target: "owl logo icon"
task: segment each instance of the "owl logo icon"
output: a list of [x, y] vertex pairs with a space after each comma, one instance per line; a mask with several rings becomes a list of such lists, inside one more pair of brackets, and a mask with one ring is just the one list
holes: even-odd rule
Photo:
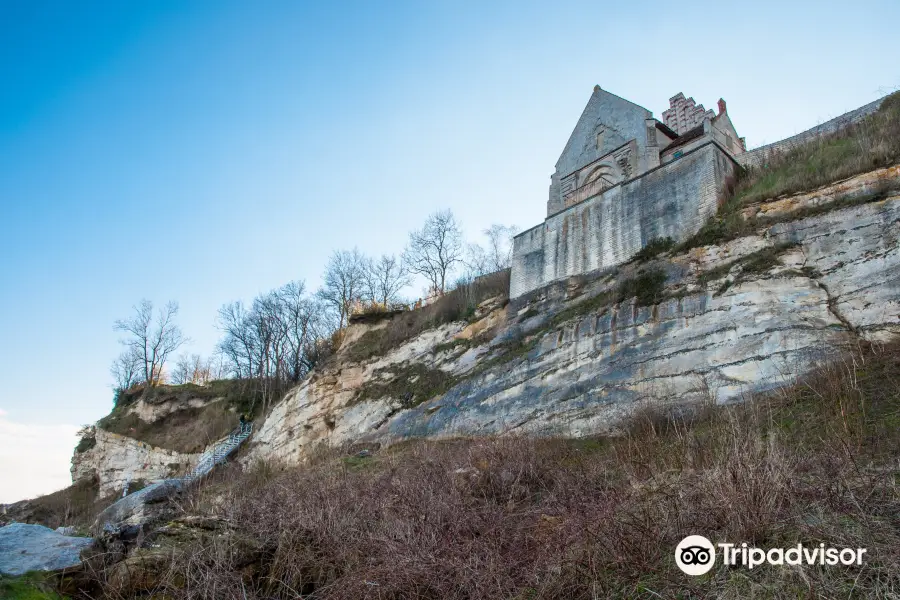
[[698, 576], [709, 572], [715, 564], [715, 549], [712, 543], [707, 538], [697, 535], [692, 535], [683, 539], [678, 545], [675, 550], [675, 560], [677, 565], [684, 573], [694, 576]]

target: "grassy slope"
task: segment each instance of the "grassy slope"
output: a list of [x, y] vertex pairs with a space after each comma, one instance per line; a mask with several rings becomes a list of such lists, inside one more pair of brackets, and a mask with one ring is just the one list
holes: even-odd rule
[[[209, 444], [225, 435], [238, 424], [239, 413], [258, 413], [262, 405], [261, 401], [253, 402], [255, 395], [254, 383], [240, 380], [221, 380], [212, 382], [204, 387], [192, 384], [176, 385], [163, 385], [146, 392], [155, 397], [175, 398], [181, 401], [192, 399], [202, 399], [210, 402], [204, 406], [179, 410], [150, 423], [145, 422], [127, 408], [140, 399], [145, 390], [141, 387], [123, 393], [110, 414], [98, 421], [98, 426], [107, 431], [127, 436], [154, 446], [186, 453], [199, 453]], [[92, 446], [88, 443], [81, 443], [85, 450]], [[224, 398], [218, 402], [212, 402], [217, 398]]]
[[886, 97], [877, 111], [857, 124], [809, 143], [797, 147], [783, 155], [777, 156], [759, 168], [748, 171], [737, 184], [735, 191], [735, 200], [745, 204], [812, 189], [855, 175], [893, 164], [900, 160], [900, 91]]
[[[717, 244], [745, 235], [753, 234], [758, 227], [775, 223], [770, 220], [742, 219], [741, 209], [750, 204], [784, 195], [812, 190], [858, 174], [900, 162], [900, 91], [886, 98], [877, 112], [855, 125], [798, 147], [786, 153], [777, 156], [761, 167], [741, 172], [733, 195], [720, 209], [716, 217], [709, 222], [694, 236], [679, 246], [678, 251], [708, 245]], [[849, 202], [838, 202], [823, 211], [879, 199], [880, 193], [868, 197], [856, 198]], [[812, 214], [784, 216], [790, 220]]]

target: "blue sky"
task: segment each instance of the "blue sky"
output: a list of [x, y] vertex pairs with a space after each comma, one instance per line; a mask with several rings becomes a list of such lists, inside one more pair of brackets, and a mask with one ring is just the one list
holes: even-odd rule
[[[0, 407], [0, 431], [59, 436], [59, 428], [93, 422], [111, 408], [109, 364], [119, 350], [112, 324], [142, 298], [181, 303], [180, 325], [194, 341], [189, 350], [208, 355], [217, 340], [214, 316], [219, 306], [300, 278], [314, 289], [331, 250], [356, 246], [370, 254], [401, 251], [408, 231], [437, 209], [452, 207], [472, 239], [493, 222], [529, 227], [542, 221], [552, 167], [595, 84], [648, 108], [658, 117], [679, 90], [712, 108], [722, 95], [735, 125], [751, 147], [785, 137], [900, 88], [898, 23], [900, 3], [863, 1], [851, 5], [825, 2], [677, 3], [531, 2], [93, 2], [0, 3]], [[3, 469], [20, 459], [0, 446], [0, 491], [20, 486], [24, 471]], [[59, 452], [61, 473], [68, 469], [68, 453]]]

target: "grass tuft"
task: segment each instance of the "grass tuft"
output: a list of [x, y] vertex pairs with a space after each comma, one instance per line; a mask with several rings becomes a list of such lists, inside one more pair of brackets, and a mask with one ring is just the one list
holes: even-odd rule
[[618, 303], [634, 297], [637, 306], [649, 306], [657, 304], [665, 299], [664, 293], [667, 276], [663, 269], [650, 269], [649, 270], [639, 271], [636, 277], [622, 281], [618, 291]]
[[676, 243], [671, 237], [664, 237], [662, 238], [655, 238], [651, 240], [639, 251], [634, 255], [633, 259], [639, 262], [646, 262], [675, 247]]

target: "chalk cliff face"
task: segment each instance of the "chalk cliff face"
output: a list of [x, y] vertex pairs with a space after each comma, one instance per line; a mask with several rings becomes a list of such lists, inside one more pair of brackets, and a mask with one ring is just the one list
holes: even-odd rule
[[95, 427], [92, 433], [95, 440], [94, 446], [82, 452], [76, 452], [73, 457], [71, 471], [73, 481], [96, 476], [99, 482], [101, 496], [121, 492], [127, 482], [133, 483], [139, 480], [149, 481], [168, 477], [185, 471], [197, 461], [199, 454], [185, 454], [170, 450], [154, 447], [140, 441]]
[[[361, 362], [349, 361], [346, 349], [374, 326], [354, 326], [333, 363], [290, 392], [259, 427], [243, 460], [270, 459], [299, 463], [315, 445], [384, 444], [417, 437], [441, 437], [517, 433], [583, 435], [609, 430], [642, 403], [726, 402], [791, 381], [842, 344], [862, 339], [885, 340], [900, 332], [900, 194], [887, 194], [869, 202], [868, 195], [900, 180], [900, 170], [894, 167], [854, 178], [820, 190], [748, 207], [743, 217], [759, 219], [754, 234], [641, 264], [629, 264], [612, 270], [557, 283], [502, 306], [496, 302], [483, 304], [474, 323], [454, 323], [426, 332], [382, 356]], [[665, 272], [662, 300], [640, 307], [634, 298], [621, 300], [622, 282], [642, 280], [641, 272]], [[441, 380], [440, 392], [422, 402], [423, 380]]]

